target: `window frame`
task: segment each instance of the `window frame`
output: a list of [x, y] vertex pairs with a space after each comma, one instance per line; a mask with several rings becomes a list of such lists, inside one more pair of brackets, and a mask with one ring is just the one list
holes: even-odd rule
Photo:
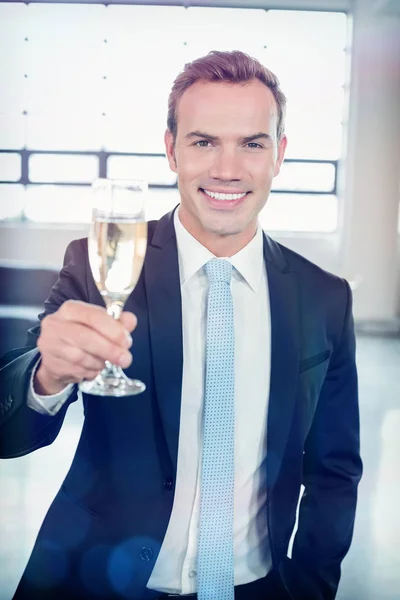
[[[70, 4], [162, 6], [220, 8], [277, 10], [281, 11], [334, 12], [344, 14], [349, 19], [353, 5], [353, 0], [283, 0], [279, 3], [275, 0], [240, 0], [197, 0], [188, 4], [187, 0], [141, 0], [110, 0], [106, 2], [99, 0], [70, 0]], [[107, 162], [109, 157], [117, 156], [132, 157], [149, 157], [154, 158], [165, 157], [164, 153], [151, 153], [123, 152], [100, 150], [99, 151], [35, 149], [24, 147], [20, 149], [12, 149], [0, 148], [0, 153], [17, 154], [21, 156], [21, 176], [19, 181], [0, 180], [0, 184], [32, 186], [90, 186], [92, 183], [72, 182], [51, 182], [29, 181], [29, 157], [33, 154], [42, 154], [80, 156], [97, 156], [99, 166], [98, 177], [107, 177]], [[345, 159], [343, 155], [337, 159], [285, 158], [285, 163], [304, 164], [329, 164], [334, 166], [334, 182], [331, 190], [296, 190], [273, 188], [272, 193], [277, 194], [308, 195], [335, 195], [338, 203], [338, 220], [335, 228], [331, 233], [314, 231], [307, 232], [283, 231], [283, 235], [323, 237], [336, 235], [340, 226], [340, 217], [343, 210], [340, 190], [341, 168]], [[15, 227], [22, 225], [39, 227], [40, 223], [32, 222], [22, 217], [21, 220], [0, 221], [0, 226]], [[29, 0], [33, 4], [64, 4], [66, 0]], [[177, 189], [177, 181], [174, 185], [160, 184], [150, 184], [148, 189]], [[76, 224], [56, 223], [57, 227], [74, 229]], [[342, 123], [345, 133], [347, 126], [346, 118]], [[14, 0], [14, 2], [27, 4], [22, 0]], [[347, 97], [346, 104], [350, 103]]]

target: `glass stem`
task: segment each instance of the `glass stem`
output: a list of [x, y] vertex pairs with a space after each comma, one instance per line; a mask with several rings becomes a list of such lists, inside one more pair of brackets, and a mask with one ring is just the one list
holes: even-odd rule
[[114, 301], [107, 305], [107, 313], [115, 319], [119, 319], [122, 313], [123, 307], [123, 306], [120, 302], [116, 301]]
[[[121, 379], [124, 375], [121, 368], [107, 360], [105, 362], [105, 367], [101, 373], [103, 377], [113, 377], [117, 379]], [[123, 304], [119, 301], [110, 302], [107, 306], [107, 313], [115, 319], [118, 320], [122, 313], [123, 308]]]

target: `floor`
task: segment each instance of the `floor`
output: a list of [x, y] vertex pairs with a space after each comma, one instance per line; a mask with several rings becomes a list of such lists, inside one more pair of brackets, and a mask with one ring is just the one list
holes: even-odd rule
[[[362, 436], [362, 453], [364, 464], [364, 475], [359, 488], [359, 500], [353, 542], [342, 568], [342, 578], [336, 600], [398, 600], [400, 595], [400, 470], [398, 466], [400, 455], [400, 339], [358, 336], [357, 351], [360, 387], [360, 401]], [[21, 458], [0, 461], [0, 600], [10, 600], [28, 559], [35, 537], [49, 505], [61, 483], [72, 459], [80, 431], [82, 420], [82, 412], [79, 403], [75, 403], [69, 409], [62, 431], [53, 445]]]

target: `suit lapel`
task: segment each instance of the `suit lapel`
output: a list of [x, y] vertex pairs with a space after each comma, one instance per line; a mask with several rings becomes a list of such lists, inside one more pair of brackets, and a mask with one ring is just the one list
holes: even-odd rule
[[163, 217], [157, 224], [152, 238], [149, 242], [144, 269], [149, 319], [150, 340], [153, 363], [156, 394], [168, 449], [175, 473], [176, 473], [179, 435], [183, 360], [182, 333], [182, 315], [179, 270], [177, 247], [173, 219], [173, 211]]
[[267, 481], [268, 489], [273, 489], [281, 464], [291, 424], [296, 395], [298, 380], [299, 348], [298, 293], [295, 273], [289, 271], [280, 247], [265, 234], [264, 239], [264, 257], [266, 265], [269, 289], [271, 320], [271, 371], [267, 434]]

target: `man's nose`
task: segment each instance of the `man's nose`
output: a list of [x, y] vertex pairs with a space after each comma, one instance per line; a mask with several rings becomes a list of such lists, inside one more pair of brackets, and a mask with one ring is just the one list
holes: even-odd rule
[[239, 154], [233, 150], [220, 148], [215, 154], [209, 173], [211, 178], [226, 181], [240, 181], [243, 177], [243, 166]]

